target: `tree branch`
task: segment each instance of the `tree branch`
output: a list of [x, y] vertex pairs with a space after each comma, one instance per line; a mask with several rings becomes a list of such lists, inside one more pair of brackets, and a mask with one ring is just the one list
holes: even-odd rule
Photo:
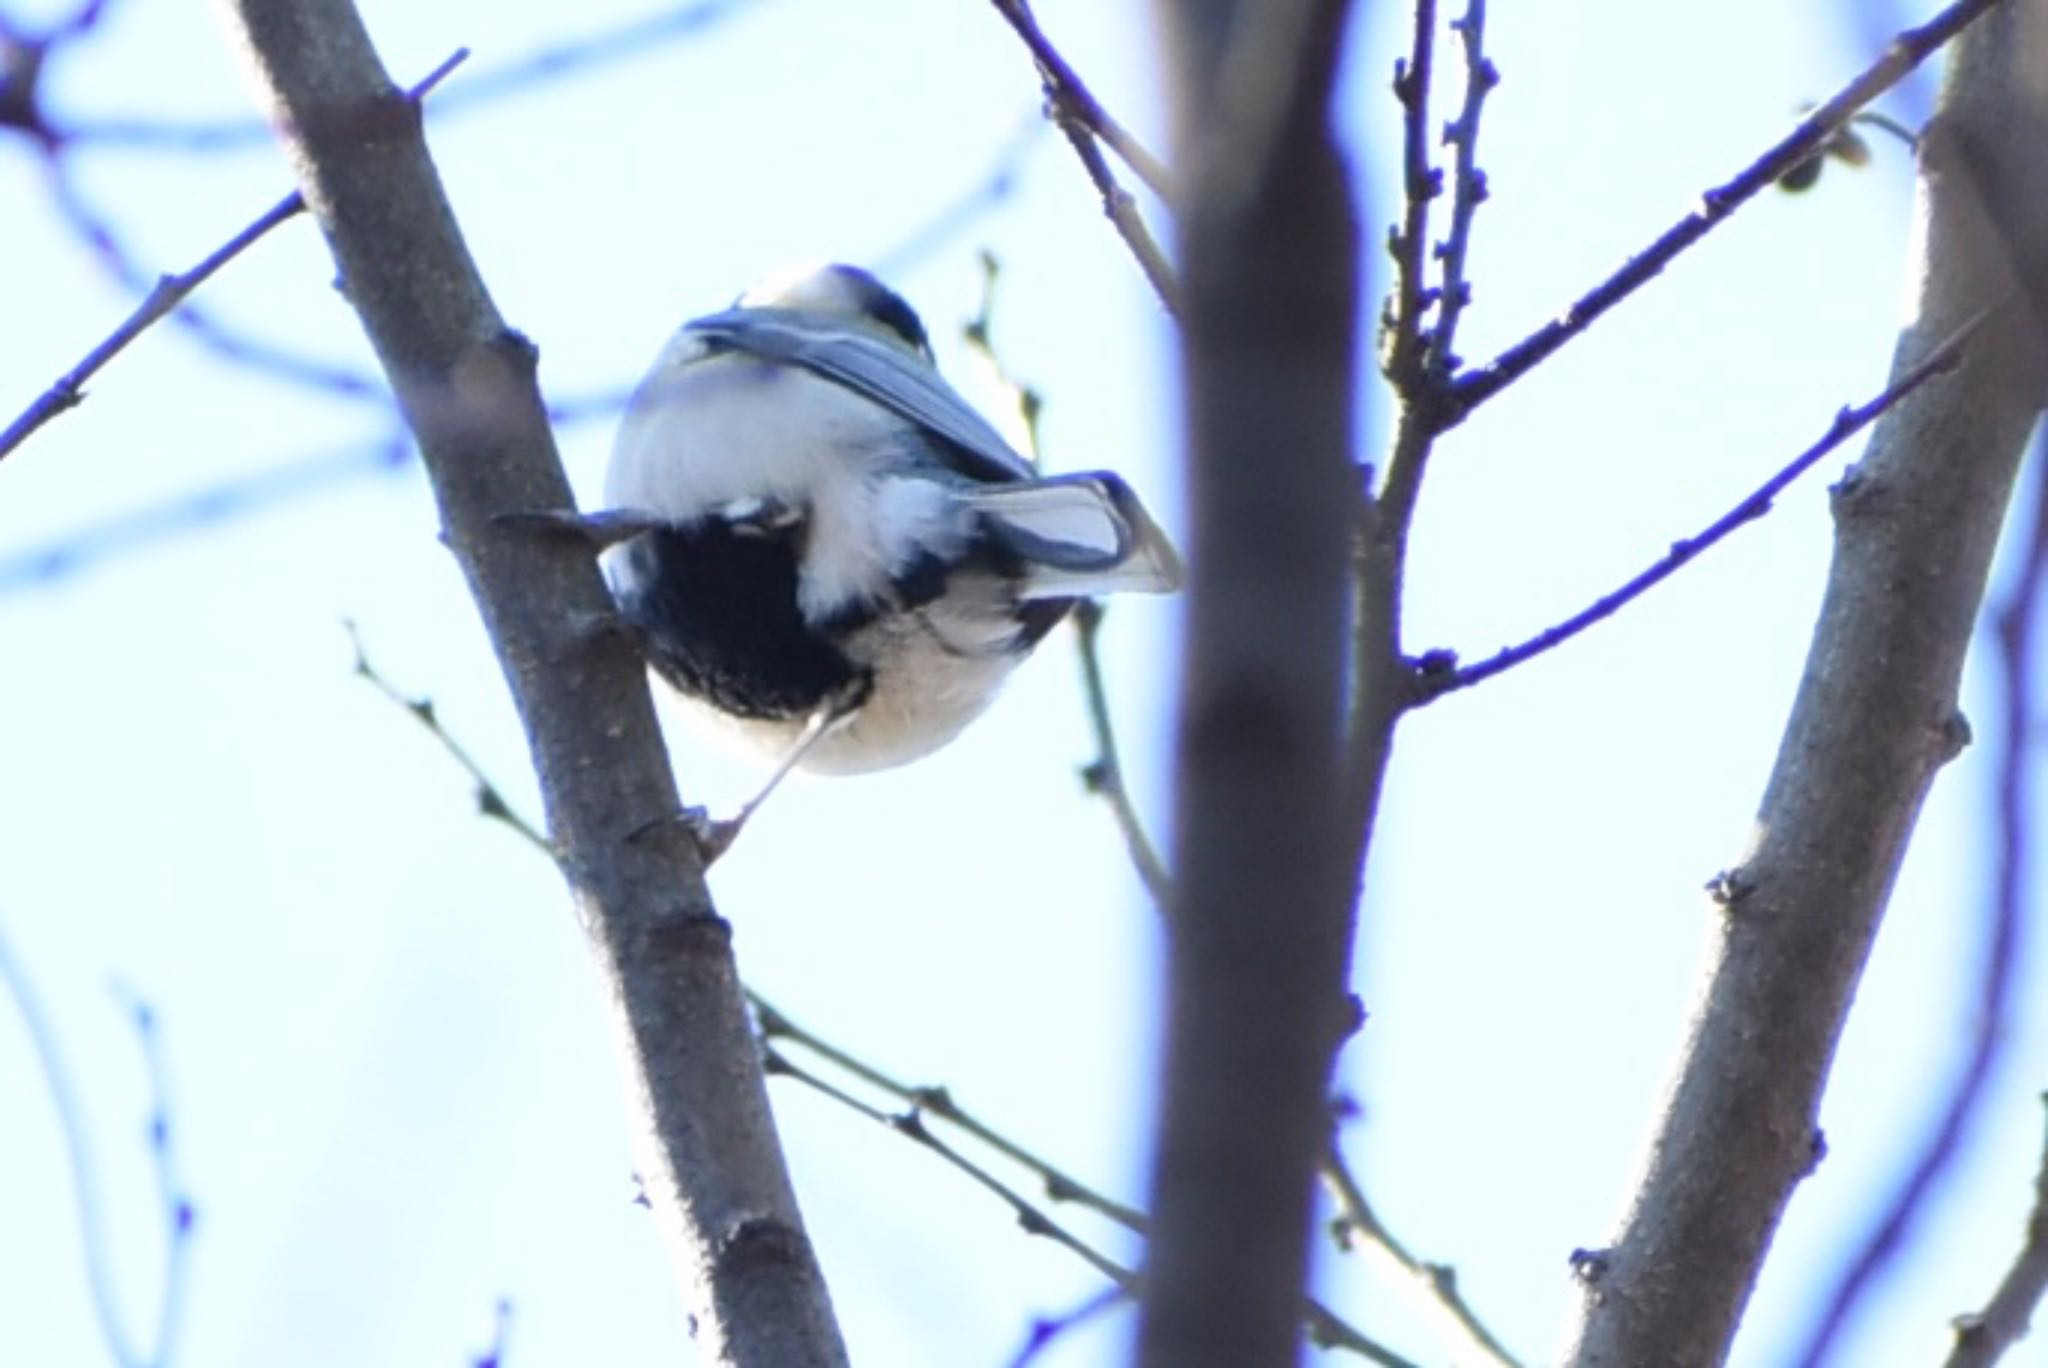
[[1341, 692], [1349, 611], [1357, 217], [1328, 107], [1349, 8], [1340, 0], [1303, 0], [1255, 5], [1186, 0], [1161, 6], [1172, 44], [1183, 199], [1178, 208], [1184, 278], [1184, 390], [1193, 535], [1176, 786], [1176, 847], [1161, 1129], [1152, 1182], [1155, 1237], [1144, 1286], [1139, 1361], [1157, 1368], [1289, 1363], [1297, 1351], [1315, 1169], [1328, 1128], [1325, 1094], [1333, 1054], [1351, 1021], [1346, 997], [1354, 914], [1351, 850], [1342, 819]]
[[1105, 109], [1039, 26], [1026, 0], [994, 0], [995, 7], [1028, 48], [1042, 75], [1048, 95], [1063, 121], [1076, 120], [1111, 148], [1130, 167], [1156, 196], [1171, 201], [1171, 176], [1164, 166]]
[[1962, 1064], [1909, 1171], [1848, 1264], [1817, 1321], [1802, 1362], [1816, 1365], [1827, 1361], [1832, 1346], [1881, 1273], [1897, 1255], [1936, 1182], [1949, 1168], [1982, 1101], [2011, 1031], [2015, 973], [2025, 954], [2023, 939], [2030, 922], [2030, 857], [2038, 828], [2033, 818], [2031, 772], [2038, 748], [2039, 724], [2034, 666], [2039, 612], [2048, 566], [2048, 484], [2036, 471], [2032, 535], [2013, 592], [1996, 618], [1997, 668], [2002, 687], [2002, 715], [1998, 718], [1997, 816], [1991, 840], [1994, 887], [1984, 909], [1985, 939], [1978, 991], [1967, 1007], [1968, 1044]]
[[1766, 515], [1779, 495], [1807, 471], [1932, 378], [1955, 367], [1967, 342], [1984, 320], [1982, 315], [1968, 322], [1865, 404], [1839, 410], [1826, 433], [1773, 475], [1735, 507], [1694, 536], [1673, 543], [1666, 555], [1613, 591], [1562, 622], [1475, 665], [1452, 669], [1434, 668], [1455, 659], [1445, 652], [1423, 657], [1419, 704], [1485, 681], [1561, 645], [1625, 607], [1741, 527]]
[[1482, 367], [1461, 376], [1453, 390], [1443, 425], [1453, 426], [1587, 328], [1596, 319], [1656, 276], [1675, 258], [1724, 221], [1745, 202], [1807, 160], [1865, 104], [1883, 94], [1931, 54], [2006, 0], [1958, 0], [1925, 24], [1900, 34], [1871, 66], [1801, 120], [1793, 130], [1725, 184], [1705, 191], [1697, 208], [1548, 323]]
[[1572, 1361], [1583, 1368], [1722, 1363], [1778, 1221], [1796, 1185], [1822, 1154], [1817, 1105], [1839, 1034], [1926, 792], [1968, 734], [1957, 712], [1957, 685], [2015, 474], [2048, 374], [2034, 310], [1997, 305], [2039, 292], [2048, 207], [2037, 163], [2048, 125], [2025, 64], [2045, 49], [2048, 0], [2027, 0], [1992, 11], [1959, 42], [1921, 161], [1927, 213], [1916, 320], [1901, 337], [1893, 372], [1904, 375], [1967, 319], [1990, 308], [1983, 334], [1944, 385], [1926, 387], [1885, 415], [1862, 462], [1835, 488], [1835, 554], [1805, 673], [1756, 822], [1756, 846], [1715, 884], [1721, 928], [1704, 996], [1618, 1246], [1577, 1259], [1587, 1294]]
[[[305, 206], [299, 191], [293, 191], [187, 272], [162, 276], [128, 318], [32, 403], [0, 435], [0, 460], [8, 455], [51, 419], [83, 402], [85, 383], [146, 330], [173, 312], [211, 276], [278, 225], [297, 215]], [[468, 56], [466, 48], [450, 56], [410, 90], [410, 99], [421, 100]]]
[[1047, 101], [1047, 114], [1064, 134], [1101, 199], [1104, 211], [1169, 314], [1180, 313], [1179, 286], [1172, 267], [1144, 221], [1134, 197], [1121, 184], [1097, 143], [1109, 146], [1160, 198], [1170, 200], [1168, 172], [1100, 103], [1039, 26], [1026, 0], [994, 0], [995, 8], [1025, 43], [1038, 67]]
[[358, 17], [346, 0], [230, 0], [225, 11], [285, 138], [304, 193], [332, 248], [345, 286], [424, 453], [450, 546], [472, 587], [523, 721], [541, 783], [550, 834], [619, 1022], [644, 1189], [674, 1253], [710, 1362], [778, 1368], [837, 1367], [847, 1361], [778, 1148], [726, 925], [713, 909], [694, 844], [668, 817], [680, 808], [638, 656], [615, 634], [575, 627], [606, 620], [612, 606], [587, 548], [506, 529], [500, 514], [572, 506], [535, 384], [532, 347], [502, 323], [475, 269], [423, 145], [417, 109], [391, 88]]
[[1322, 1173], [1335, 1198], [1339, 1214], [1333, 1225], [1337, 1240], [1347, 1249], [1361, 1241], [1387, 1265], [1392, 1281], [1409, 1293], [1435, 1325], [1447, 1346], [1454, 1346], [1453, 1360], [1460, 1365], [1483, 1365], [1487, 1368], [1520, 1368], [1516, 1360], [1488, 1329], [1458, 1290], [1454, 1270], [1446, 1265], [1426, 1262], [1414, 1256], [1380, 1219], [1333, 1137], [1322, 1162]]

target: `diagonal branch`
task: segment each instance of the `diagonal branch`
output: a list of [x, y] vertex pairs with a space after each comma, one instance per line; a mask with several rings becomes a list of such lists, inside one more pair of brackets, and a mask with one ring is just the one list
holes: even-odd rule
[[1170, 315], [1180, 313], [1180, 288], [1171, 265], [1145, 222], [1134, 197], [1126, 191], [1100, 149], [1107, 144], [1160, 198], [1170, 200], [1168, 172], [1101, 104], [1039, 26], [1026, 0], [994, 0], [995, 8], [1024, 42], [1038, 66], [1047, 101], [1047, 113], [1067, 138], [1102, 203], [1104, 211]]
[[1107, 145], [1130, 167], [1156, 196], [1171, 201], [1171, 174], [1100, 102], [1039, 26], [1027, 0], [994, 0], [995, 7], [1029, 49], [1043, 76], [1048, 94], [1064, 120], [1076, 120]]
[[2007, 0], [1958, 0], [1927, 23], [1901, 33], [1871, 66], [1806, 116], [1788, 134], [1723, 185], [1705, 191], [1698, 207], [1552, 320], [1483, 366], [1462, 376], [1453, 389], [1444, 425], [1454, 425], [1579, 334], [1600, 316], [1659, 274], [1670, 262], [1730, 216], [1738, 207], [1809, 159], [1864, 105], [1881, 95], [1975, 21]]
[[1681, 1366], [1722, 1362], [1785, 1206], [1825, 1149], [1817, 1127], [1819, 1100], [1845, 1020], [1926, 793], [1969, 734], [1958, 710], [1959, 678], [2025, 442], [2038, 414], [2048, 356], [2031, 309], [1999, 306], [2037, 293], [2048, 273], [2048, 199], [2037, 170], [2048, 121], [2025, 63], [2048, 39], [2048, 0], [2025, 0], [1993, 10], [1956, 44], [1939, 111], [1923, 145], [1924, 216], [1915, 322], [1900, 338], [1893, 373], [1906, 375], [1965, 320], [1990, 309], [1980, 337], [1941, 386], [1927, 386], [1885, 414], [1862, 460], [1834, 490], [1835, 553], [1803, 676], [1755, 824], [1755, 846], [1714, 884], [1720, 926], [1706, 985], [1618, 1245], [1577, 1260], [1587, 1292], [1572, 1362], [1584, 1368], [1656, 1362]]
[[265, 98], [398, 402], [418, 436], [451, 549], [469, 581], [514, 697], [538, 772], [553, 843], [618, 1021], [643, 1186], [676, 1261], [707, 1357], [717, 1363], [775, 1368], [840, 1368], [847, 1360], [783, 1164], [725, 922], [715, 914], [694, 842], [666, 819], [680, 807], [639, 658], [617, 634], [576, 627], [607, 620], [612, 606], [587, 548], [508, 530], [502, 514], [573, 506], [536, 386], [532, 346], [504, 325], [475, 269], [423, 143], [417, 108], [393, 90], [348, 0], [228, 0], [225, 13]]
[[1741, 527], [1764, 516], [1786, 488], [1832, 452], [1937, 375], [1954, 369], [1966, 344], [1985, 319], [1975, 317], [1864, 405], [1840, 409], [1826, 433], [1773, 475], [1735, 507], [1694, 536], [1673, 543], [1662, 559], [1566, 620], [1475, 665], [1447, 670], [1428, 667], [1453, 659], [1447, 652], [1424, 656], [1418, 705], [1487, 680], [1561, 645], [1625, 607]]
[[[187, 272], [163, 276], [129, 317], [31, 404], [0, 435], [0, 459], [4, 459], [38, 429], [63, 412], [83, 402], [85, 383], [139, 336], [174, 311], [211, 276], [278, 225], [297, 215], [305, 206], [300, 193], [294, 190]], [[412, 88], [409, 98], [418, 102], [468, 57], [467, 48], [453, 54]]]

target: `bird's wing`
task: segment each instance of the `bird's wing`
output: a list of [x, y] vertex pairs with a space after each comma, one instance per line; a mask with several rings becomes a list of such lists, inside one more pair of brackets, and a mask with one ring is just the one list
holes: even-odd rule
[[953, 449], [945, 453], [963, 474], [980, 481], [1004, 482], [1034, 479], [1034, 469], [992, 426], [959, 397], [931, 366], [902, 348], [852, 330], [832, 315], [796, 310], [751, 307], [734, 309], [691, 321], [688, 330], [765, 360], [801, 366], [860, 394], [947, 441]]

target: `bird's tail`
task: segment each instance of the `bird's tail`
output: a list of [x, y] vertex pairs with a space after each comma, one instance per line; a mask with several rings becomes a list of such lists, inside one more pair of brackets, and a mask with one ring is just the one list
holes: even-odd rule
[[1124, 481], [1112, 472], [1084, 472], [1011, 483], [978, 485], [964, 497], [983, 516], [992, 536], [1025, 564], [1023, 596], [1030, 599], [1083, 597], [1114, 592], [1170, 592], [1179, 588], [1184, 574], [1177, 551]]

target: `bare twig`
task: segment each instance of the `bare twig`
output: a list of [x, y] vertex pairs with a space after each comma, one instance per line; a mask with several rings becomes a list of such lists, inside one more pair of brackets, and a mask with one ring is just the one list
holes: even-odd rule
[[1956, 1343], [1945, 1368], [1992, 1368], [2012, 1345], [2028, 1333], [2033, 1315], [2048, 1287], [2048, 1147], [2044, 1147], [2043, 1159], [2035, 1181], [2035, 1200], [2027, 1219], [2025, 1236], [2019, 1253], [1983, 1310], [1956, 1318]]
[[1039, 26], [1026, 0], [994, 0], [995, 7], [1026, 45], [1038, 67], [1061, 122], [1077, 121], [1111, 148], [1158, 197], [1172, 202], [1171, 175], [1101, 104]]
[[557, 858], [557, 851], [541, 829], [512, 806], [502, 791], [469, 750], [442, 725], [433, 699], [405, 693], [369, 658], [356, 623], [345, 619], [343, 625], [352, 646], [354, 672], [420, 724], [472, 782], [478, 814], [502, 823], [550, 861]]
[[[21, 585], [46, 583], [103, 559], [133, 553], [172, 538], [322, 493], [339, 482], [388, 474], [410, 468], [411, 440], [401, 425], [393, 437], [282, 460], [261, 471], [187, 489], [132, 510], [116, 513], [16, 550], [0, 550], [0, 592]], [[1047, 124], [1035, 109], [996, 153], [981, 175], [875, 259], [875, 269], [885, 276], [923, 258], [1010, 195]], [[556, 427], [617, 416], [631, 394], [631, 386], [615, 386], [548, 400], [548, 415]], [[268, 356], [250, 358], [258, 365], [268, 365]], [[374, 392], [387, 393], [380, 381]]]
[[802, 1083], [844, 1107], [889, 1128], [931, 1152], [1008, 1205], [1026, 1233], [1043, 1237], [1069, 1250], [1126, 1293], [1135, 1285], [1136, 1273], [1106, 1256], [1047, 1215], [1044, 1210], [928, 1128], [916, 1104], [901, 1112], [891, 1112], [873, 1106], [795, 1062], [771, 1046], [765, 1049], [765, 1063], [770, 1074], [788, 1077]]
[[[1347, 762], [1345, 817], [1362, 870], [1395, 721], [1420, 699], [1404, 663], [1402, 617], [1408, 536], [1435, 441], [1450, 422], [1456, 332], [1471, 293], [1467, 267], [1473, 221], [1488, 184], [1476, 161], [1483, 101], [1500, 77], [1484, 51], [1485, 0], [1469, 0], [1464, 14], [1451, 25], [1460, 38], [1465, 68], [1461, 110], [1442, 135], [1454, 151], [1449, 230], [1432, 255], [1426, 251], [1429, 202], [1443, 190], [1443, 172], [1429, 162], [1428, 133], [1436, 16], [1434, 0], [1417, 0], [1410, 58], [1397, 69], [1395, 92], [1404, 109], [1404, 223], [1392, 239], [1397, 284], [1384, 316], [1383, 359], [1397, 404], [1394, 434], [1378, 491], [1370, 489], [1370, 471], [1359, 494], [1354, 561], [1354, 624], [1346, 710]], [[1437, 266], [1434, 284], [1425, 277], [1430, 260]]]
[[1731, 215], [1740, 206], [1808, 158], [1862, 107], [1886, 91], [2001, 0], [1958, 0], [1926, 23], [1898, 35], [1876, 61], [1803, 119], [1787, 135], [1724, 184], [1704, 192], [1699, 206], [1551, 321], [1480, 368], [1465, 373], [1455, 385], [1443, 418], [1445, 426], [1454, 425], [1579, 334], [1600, 316], [1659, 274], [1671, 261]]
[[1460, 40], [1465, 70], [1463, 101], [1458, 116], [1445, 127], [1444, 140], [1453, 150], [1452, 187], [1449, 228], [1437, 251], [1440, 272], [1438, 318], [1429, 333], [1426, 367], [1433, 377], [1447, 378], [1458, 368], [1454, 339], [1464, 310], [1470, 304], [1471, 290], [1466, 273], [1472, 225], [1478, 207], [1488, 195], [1486, 176], [1476, 163], [1481, 114], [1486, 96], [1500, 81], [1499, 73], [1484, 51], [1485, 0], [1468, 0], [1464, 15], [1451, 23]]
[[1428, 280], [1429, 207], [1443, 189], [1442, 172], [1431, 163], [1430, 97], [1432, 93], [1437, 22], [1435, 0], [1414, 0], [1411, 22], [1411, 48], [1406, 60], [1397, 60], [1392, 89], [1402, 110], [1403, 215], [1400, 225], [1389, 232], [1388, 251], [1394, 263], [1394, 284], [1382, 313], [1382, 367], [1398, 393], [1408, 394], [1424, 384], [1422, 365], [1427, 352], [1424, 319], [1438, 297]]
[[1169, 313], [1177, 315], [1179, 289], [1173, 269], [1144, 221], [1134, 197], [1125, 190], [1099, 149], [1098, 141], [1109, 146], [1160, 198], [1171, 201], [1167, 171], [1102, 106], [1038, 25], [1026, 0], [994, 0], [995, 8], [1025, 43], [1038, 67], [1046, 96], [1048, 116], [1060, 127], [1100, 197], [1104, 211]]
[[60, 1054], [56, 1034], [27, 973], [0, 935], [0, 990], [13, 1000], [53, 1106], [70, 1170], [78, 1231], [95, 1318], [110, 1357], [121, 1368], [169, 1368], [185, 1298], [194, 1210], [177, 1174], [167, 1078], [153, 1011], [137, 997], [117, 988], [117, 996], [133, 1025], [142, 1051], [150, 1092], [148, 1144], [164, 1220], [164, 1269], [155, 1325], [144, 1343], [131, 1341], [113, 1284], [113, 1271], [85, 1118]]
[[1077, 605], [1074, 615], [1075, 638], [1081, 668], [1084, 699], [1098, 754], [1083, 772], [1089, 791], [1103, 798], [1110, 808], [1134, 869], [1157, 907], [1164, 913], [1172, 909], [1172, 886], [1169, 872], [1144, 827], [1143, 820], [1125, 782], [1100, 660], [1099, 636], [1104, 610], [1098, 602], [1088, 599]]
[[757, 993], [749, 992], [749, 1000], [755, 1012], [762, 1038], [771, 1045], [778, 1041], [790, 1042], [873, 1089], [950, 1124], [1010, 1162], [1035, 1174], [1050, 1200], [1088, 1208], [1133, 1232], [1143, 1232], [1145, 1225], [1143, 1214], [1086, 1184], [992, 1128], [958, 1106], [946, 1088], [908, 1084], [799, 1025]]
[[1122, 187], [1100, 152], [1092, 132], [1063, 117], [1060, 126], [1102, 200], [1104, 211], [1169, 314], [1178, 316], [1180, 309], [1180, 288], [1174, 270], [1145, 223], [1134, 198]]
[[1659, 561], [1564, 621], [1477, 664], [1448, 669], [1449, 653], [1425, 655], [1418, 702], [1426, 702], [1501, 674], [1560, 645], [1619, 611], [1739, 528], [1764, 516], [1787, 487], [1836, 449], [1935, 376], [1955, 369], [1966, 344], [1985, 320], [1979, 314], [1865, 404], [1839, 410], [1826, 433], [1730, 510], [1696, 535], [1675, 542]]
[[[0, 460], [4, 458], [44, 424], [82, 401], [86, 382], [148, 328], [174, 311], [207, 279], [275, 227], [298, 214], [305, 206], [300, 192], [293, 191], [191, 269], [183, 273], [163, 276], [126, 320], [38, 398], [0, 434]], [[408, 92], [413, 102], [421, 99], [468, 57], [467, 48], [452, 54]]]
[[[224, 321], [202, 303], [189, 299], [167, 314], [165, 321], [220, 359], [276, 379], [341, 398], [389, 407], [388, 389], [374, 372], [339, 363], [264, 339]], [[123, 236], [120, 228], [91, 202], [74, 174], [72, 158], [52, 152], [44, 160], [49, 200], [73, 234], [89, 247], [104, 270], [122, 290], [146, 299], [162, 279], [153, 267], [147, 266]]]
[[1456, 1346], [1455, 1361], [1461, 1364], [1484, 1364], [1499, 1368], [1517, 1368], [1517, 1362], [1481, 1321], [1457, 1289], [1454, 1271], [1446, 1265], [1429, 1263], [1415, 1257], [1380, 1220], [1333, 1137], [1324, 1156], [1322, 1171], [1339, 1210], [1332, 1229], [1340, 1245], [1349, 1249], [1355, 1241], [1362, 1241], [1390, 1267], [1397, 1283], [1412, 1294], [1447, 1343]]
[[[1968, 1004], [1969, 1039], [1965, 1058], [1910, 1169], [1843, 1270], [1811, 1332], [1802, 1363], [1817, 1366], [1825, 1361], [1857, 1307], [1901, 1249], [1937, 1181], [1952, 1163], [1989, 1086], [2011, 1031], [2015, 967], [2025, 959], [2024, 935], [2032, 922], [2029, 859], [2037, 833], [2031, 782], [2040, 723], [2034, 662], [2048, 562], [2048, 481], [2036, 475], [2032, 534], [2008, 601], [1996, 616], [1997, 665], [2002, 687], [1993, 853], [1994, 884], [1984, 912], [1985, 937], [1977, 991]], [[2037, 442], [2036, 461], [2048, 455], [2048, 448]]]
[[[1162, 913], [1169, 909], [1170, 878], [1126, 786], [1100, 659], [1099, 636], [1105, 610], [1097, 600], [1083, 600], [1074, 607], [1073, 619], [1086, 710], [1098, 754], [1082, 771], [1088, 790], [1108, 803], [1137, 875]], [[978, 315], [963, 328], [967, 344], [984, 361], [997, 387], [1011, 397], [1023, 450], [1035, 467], [1041, 463], [1039, 419], [1044, 402], [1036, 390], [1011, 376], [995, 350], [992, 334], [994, 299], [1001, 266], [993, 255], [983, 252], [984, 287]]]
[[[758, 994], [750, 994], [772, 1071], [794, 1077], [864, 1116], [887, 1125], [934, 1152], [1009, 1203], [1028, 1233], [1047, 1235], [1072, 1249], [1127, 1294], [1133, 1286], [1132, 1275], [1046, 1218], [1040, 1210], [932, 1129], [927, 1120], [942, 1122], [1034, 1177], [1050, 1201], [1088, 1209], [1141, 1236], [1150, 1233], [1145, 1214], [1083, 1183], [961, 1108], [945, 1087], [911, 1085], [800, 1026]], [[1304, 1306], [1305, 1326], [1318, 1344], [1360, 1353], [1377, 1363], [1398, 1365], [1406, 1363], [1324, 1306], [1310, 1299]], [[906, 1104], [903, 1113], [877, 1107], [793, 1060], [776, 1042], [789, 1042], [869, 1088]]]
[[[867, 1118], [886, 1125], [939, 1155], [1009, 1204], [1027, 1233], [1044, 1235], [1065, 1246], [1112, 1280], [1115, 1296], [1130, 1295], [1134, 1275], [1083, 1242], [924, 1124], [927, 1118], [939, 1120], [1034, 1177], [1050, 1201], [1090, 1210], [1136, 1235], [1149, 1233], [1144, 1213], [1083, 1182], [960, 1107], [947, 1087], [909, 1084], [795, 1022], [767, 999], [749, 989], [747, 996], [757, 1022], [768, 1070], [797, 1080]], [[346, 624], [356, 652], [354, 670], [423, 727], [475, 785], [479, 812], [506, 823], [541, 854], [554, 854], [544, 835], [513, 809], [470, 751], [445, 729], [431, 700], [408, 695], [382, 674], [365, 653], [353, 624]], [[1310, 1299], [1304, 1310], [1309, 1334], [1323, 1347], [1347, 1349], [1391, 1368], [1410, 1368], [1407, 1363], [1321, 1304]], [[790, 1044], [874, 1090], [906, 1105], [901, 1113], [880, 1108], [796, 1062], [777, 1042]], [[1050, 1331], [1027, 1344], [1023, 1362], [1035, 1355], [1054, 1334]]]

